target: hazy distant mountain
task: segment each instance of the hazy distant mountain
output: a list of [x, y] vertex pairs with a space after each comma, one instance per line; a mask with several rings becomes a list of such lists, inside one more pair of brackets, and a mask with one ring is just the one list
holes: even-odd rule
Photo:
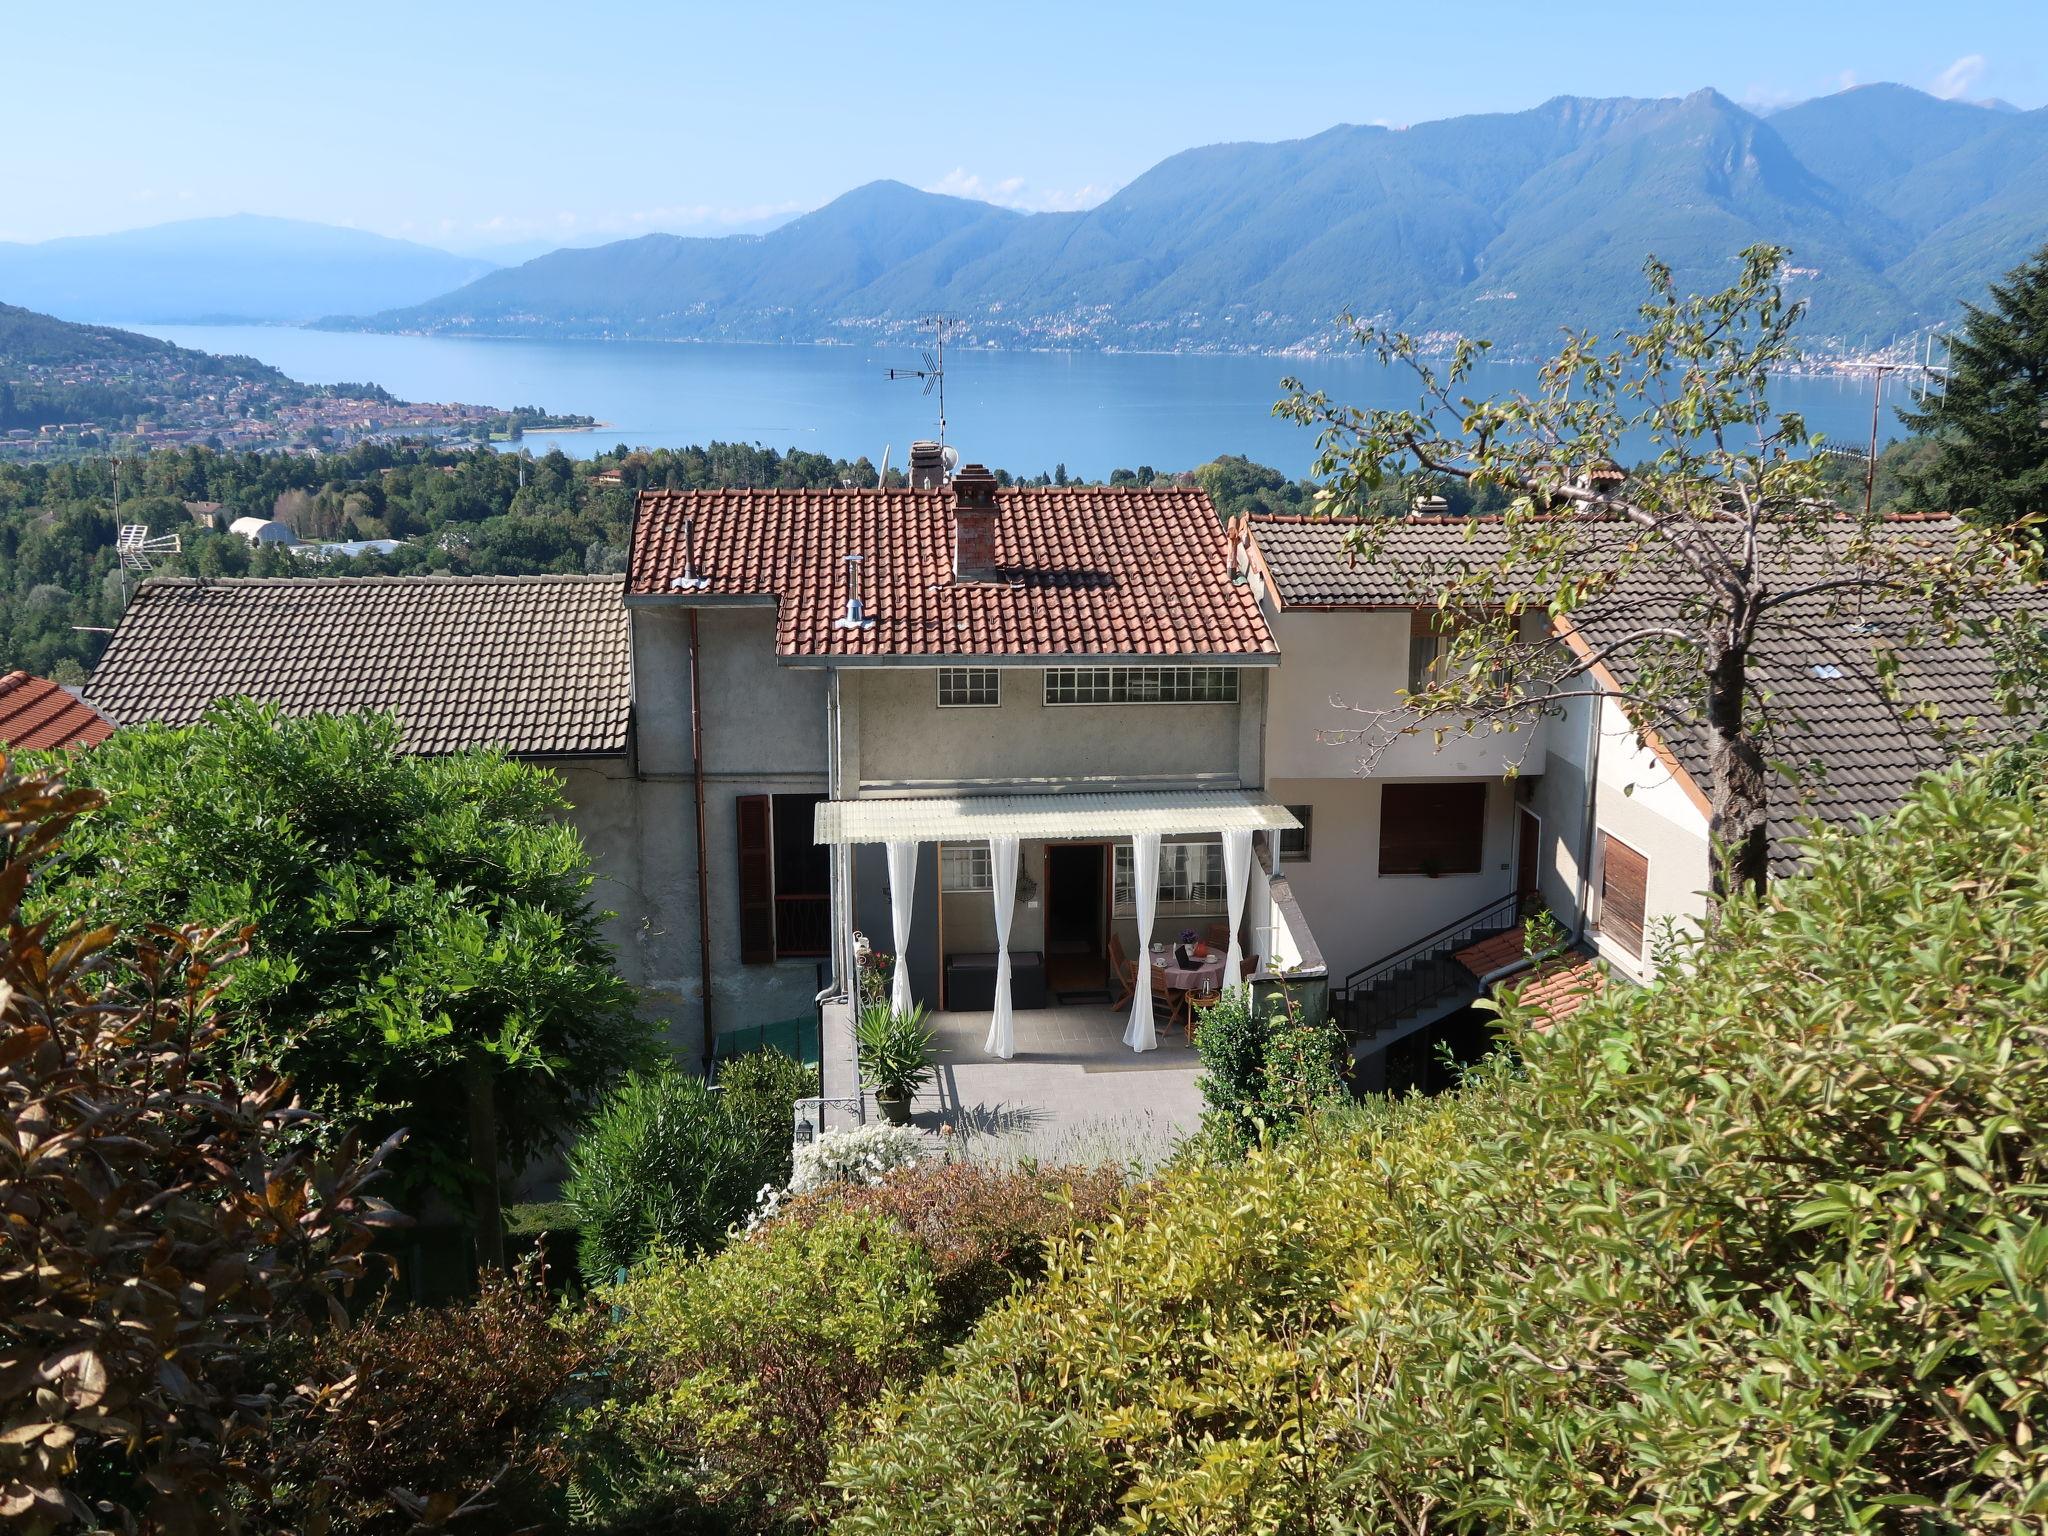
[[69, 319], [168, 323], [301, 321], [341, 311], [364, 312], [416, 303], [494, 270], [492, 263], [362, 231], [292, 220], [243, 215], [172, 223], [108, 235], [63, 238], [29, 244], [0, 242], [0, 299]]
[[1633, 318], [1645, 255], [1655, 252], [1692, 288], [1716, 286], [1743, 246], [1763, 239], [1791, 246], [1799, 291], [1812, 302], [1811, 342], [1876, 340], [1953, 314], [2048, 235], [2048, 114], [1945, 101], [1891, 85], [1858, 88], [1761, 118], [1712, 91], [1663, 100], [1558, 98], [1528, 111], [1455, 118], [1402, 130], [1343, 126], [1302, 141], [1216, 145], [1171, 156], [1092, 211], [1024, 215], [878, 181], [765, 235], [704, 239], [657, 236], [546, 256], [422, 303], [335, 325], [427, 332], [813, 340], [904, 333], [935, 308], [960, 318], [970, 340], [1008, 344], [1247, 349], [1327, 342], [1345, 309], [1419, 330], [1454, 330], [1525, 348], [1545, 343], [1563, 323], [1607, 329]]

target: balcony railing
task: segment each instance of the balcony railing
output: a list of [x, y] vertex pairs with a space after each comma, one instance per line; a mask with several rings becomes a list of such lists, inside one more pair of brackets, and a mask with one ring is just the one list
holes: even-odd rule
[[776, 951], [778, 959], [823, 957], [829, 954], [830, 914], [830, 894], [777, 894], [776, 898]]
[[1517, 926], [1527, 897], [1517, 894], [1503, 897], [1386, 956], [1350, 973], [1336, 990], [1332, 1009], [1346, 1035], [1369, 1039], [1383, 1029], [1462, 990], [1477, 991], [1476, 978], [1453, 958], [1458, 949]]

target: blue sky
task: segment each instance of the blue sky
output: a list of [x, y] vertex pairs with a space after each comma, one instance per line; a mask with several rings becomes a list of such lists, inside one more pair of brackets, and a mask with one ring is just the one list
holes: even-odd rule
[[1522, 109], [1555, 94], [1676, 95], [1710, 84], [1737, 100], [1770, 106], [1877, 79], [2034, 108], [2048, 102], [2048, 0], [1782, 0], [1679, 7], [1659, 0], [1468, 0], [1460, 5], [1121, 3], [662, 5], [606, 1], [304, 5], [17, 3], [0, 6], [0, 141], [10, 145], [0, 239], [37, 239], [246, 211], [349, 224], [459, 249], [516, 252], [662, 229], [704, 234], [760, 226], [881, 176], [1031, 208], [1089, 206], [1175, 150], [1220, 140], [1296, 138], [1344, 121], [1404, 124], [1477, 111]]

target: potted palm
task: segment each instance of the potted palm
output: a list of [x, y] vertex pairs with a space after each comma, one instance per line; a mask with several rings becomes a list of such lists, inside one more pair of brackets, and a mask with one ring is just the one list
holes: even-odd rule
[[880, 1002], [864, 1008], [857, 1020], [855, 1034], [864, 1083], [873, 1091], [878, 1110], [887, 1123], [902, 1125], [910, 1123], [910, 1105], [916, 1091], [932, 1078], [931, 1049], [933, 1036], [923, 1004], [901, 1013]]

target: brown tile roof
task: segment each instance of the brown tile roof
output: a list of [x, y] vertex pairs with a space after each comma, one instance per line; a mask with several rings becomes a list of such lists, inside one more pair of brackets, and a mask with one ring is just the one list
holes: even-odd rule
[[[1982, 644], [1965, 639], [1948, 646], [1934, 636], [1904, 644], [1912, 612], [1901, 603], [1866, 600], [1857, 611], [1831, 612], [1825, 595], [1779, 611], [1751, 652], [1750, 680], [1768, 693], [1782, 728], [1778, 755], [1798, 765], [1800, 784], [1774, 783], [1771, 825], [1773, 869], [1783, 875], [1796, 867], [1796, 842], [1809, 818], [1842, 825], [1893, 811], [1922, 774], [1944, 762], [1951, 751], [1924, 722], [1900, 722], [1858, 674], [1881, 644], [1899, 661], [1898, 681], [1908, 699], [1934, 702], [1943, 721], [2005, 722], [1998, 709], [1995, 660]], [[1350, 562], [1341, 542], [1353, 519], [1254, 516], [1249, 523], [1258, 558], [1285, 606], [1354, 608], [1399, 607], [1434, 601], [1436, 589], [1466, 566], [1497, 562], [1507, 547], [1499, 518], [1422, 517], [1390, 521], [1378, 560]], [[1573, 615], [1572, 626], [1595, 651], [1659, 621], [1677, 621], [1696, 598], [1672, 573], [1638, 568], [1611, 592]], [[1818, 578], [1842, 566], [1833, 539], [1773, 552], [1775, 584], [1781, 589]], [[1943, 514], [1905, 514], [1886, 519], [1900, 541], [1938, 554], [1954, 544], [1962, 525]], [[1703, 795], [1710, 785], [1708, 744], [1698, 731], [1671, 730], [1660, 739]], [[1629, 651], [1622, 648], [1609, 668], [1624, 688], [1630, 679]]]
[[[1570, 949], [1526, 971], [1497, 982], [1496, 990], [1512, 991], [1521, 1006], [1543, 1017], [1538, 1027], [1544, 1029], [1575, 1012], [1606, 989], [1607, 975], [1596, 959], [1580, 950]], [[1454, 958], [1476, 977], [1483, 978], [1499, 968], [1524, 958], [1526, 946], [1524, 928], [1518, 926], [1454, 952]]]
[[[996, 582], [954, 580], [951, 499], [945, 491], [751, 490], [640, 493], [629, 573], [629, 602], [676, 598], [671, 582], [683, 572], [683, 518], [694, 515], [699, 567], [710, 584], [701, 597], [774, 599], [778, 611], [777, 654], [788, 657], [1125, 657], [1253, 659], [1275, 655], [1274, 641], [1250, 590], [1233, 576], [1229, 539], [1205, 493], [1186, 487], [1004, 488], [997, 490]], [[874, 626], [866, 631], [834, 628], [844, 609], [845, 555], [861, 554], [861, 592]]]
[[87, 688], [91, 700], [117, 722], [192, 723], [216, 700], [241, 695], [275, 703], [289, 713], [389, 711], [401, 718], [407, 751], [429, 755], [489, 744], [526, 756], [618, 755], [625, 751], [631, 701], [629, 622], [619, 577], [541, 576], [151, 580], [137, 590]]
[[96, 745], [112, 735], [114, 724], [58, 684], [17, 669], [0, 677], [0, 744], [17, 751]]

